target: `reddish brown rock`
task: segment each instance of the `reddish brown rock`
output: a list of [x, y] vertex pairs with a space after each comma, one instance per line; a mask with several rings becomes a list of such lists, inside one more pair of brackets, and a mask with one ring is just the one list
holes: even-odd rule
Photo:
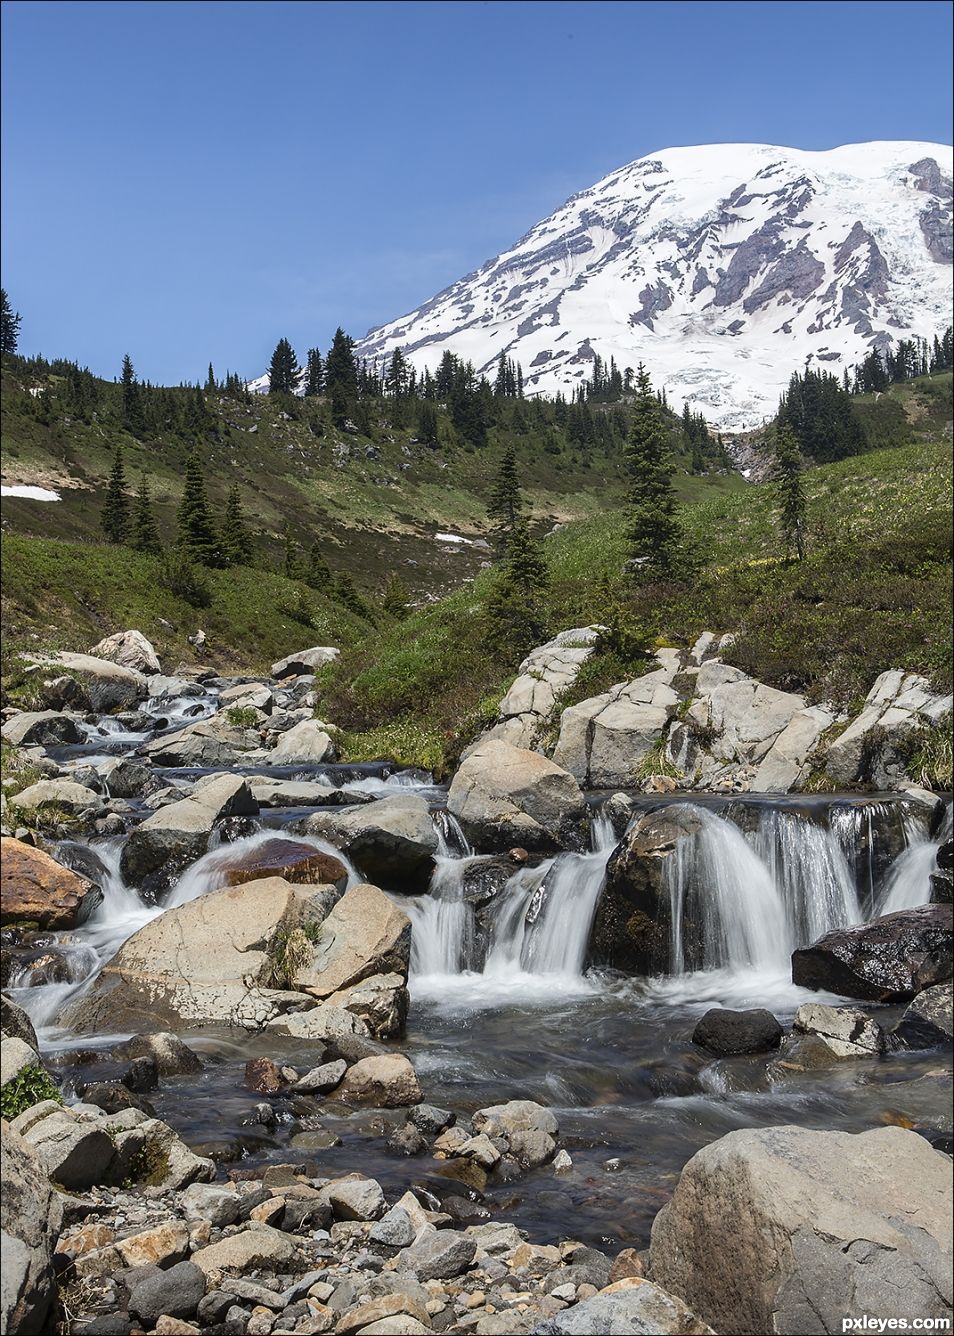
[[73, 928], [85, 920], [102, 899], [101, 889], [86, 878], [61, 865], [44, 852], [11, 837], [3, 837], [0, 841], [0, 922], [32, 921], [45, 929], [65, 930]]
[[267, 877], [278, 876], [291, 883], [318, 885], [338, 885], [343, 888], [347, 878], [347, 871], [341, 860], [296, 841], [278, 837], [265, 841], [237, 858], [235, 863], [226, 869], [226, 884], [233, 886]]
[[256, 1093], [270, 1095], [279, 1092], [286, 1084], [277, 1065], [266, 1057], [252, 1058], [245, 1064], [244, 1083], [246, 1088]]

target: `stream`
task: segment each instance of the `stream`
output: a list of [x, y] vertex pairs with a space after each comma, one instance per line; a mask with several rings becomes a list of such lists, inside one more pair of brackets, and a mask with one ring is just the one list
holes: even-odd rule
[[[929, 838], [927, 818], [895, 795], [636, 797], [636, 811], [690, 801], [702, 823], [672, 861], [669, 889], [674, 910], [704, 887], [705, 957], [702, 969], [688, 969], [676, 927], [672, 944], [673, 974], [656, 979], [586, 969], [587, 940], [617, 833], [593, 794], [589, 852], [564, 854], [519, 868], [489, 904], [474, 904], [464, 880], [482, 861], [443, 807], [446, 792], [423, 773], [379, 764], [233, 768], [237, 773], [326, 782], [366, 799], [413, 790], [431, 803], [441, 846], [431, 882], [414, 895], [394, 895], [412, 921], [411, 1007], [406, 1036], [398, 1046], [414, 1062], [426, 1101], [463, 1112], [512, 1099], [529, 1097], [554, 1108], [573, 1167], [559, 1174], [549, 1165], [516, 1182], [489, 1186], [486, 1207], [547, 1242], [564, 1229], [603, 1248], [647, 1245], [650, 1225], [690, 1155], [732, 1129], [782, 1124], [858, 1131], [892, 1121], [917, 1127], [937, 1139], [950, 1132], [950, 1082], [918, 1079], [938, 1070], [938, 1054], [905, 1051], [804, 1072], [784, 1063], [777, 1053], [719, 1060], [694, 1047], [690, 1037], [699, 1017], [709, 1006], [768, 1007], [786, 1026], [803, 1000], [841, 1001], [792, 986], [790, 954], [830, 929], [927, 902], [939, 840]], [[166, 1078], [148, 1099], [191, 1145], [224, 1165], [316, 1159], [323, 1172], [362, 1169], [395, 1193], [414, 1183], [440, 1192], [440, 1163], [427, 1157], [409, 1159], [387, 1152], [384, 1135], [404, 1122], [404, 1111], [354, 1111], [327, 1098], [316, 1115], [313, 1101], [289, 1096], [273, 1101], [277, 1124], [260, 1122], [261, 1098], [242, 1087], [244, 1063], [258, 1054], [307, 1070], [317, 1055], [305, 1040], [212, 1028], [183, 1033], [207, 1064], [201, 1074]], [[102, 860], [104, 900], [80, 929], [49, 935], [22, 960], [8, 990], [36, 1023], [45, 1057], [73, 1095], [83, 1082], [116, 1079], [125, 1063], [110, 1055], [124, 1034], [70, 1035], [58, 1019], [129, 936], [157, 915], [224, 885], [224, 859], [292, 825], [319, 808], [263, 809], [253, 833], [209, 851], [181, 875], [161, 906], [145, 903], [118, 873], [123, 836], [66, 843], [57, 856], [75, 866], [78, 850]], [[107, 718], [89, 725], [85, 744], [48, 751], [63, 768], [96, 767], [216, 710], [214, 691], [146, 703], [154, 726], [141, 732]], [[30, 958], [46, 942], [65, 960], [56, 982], [48, 982]], [[218, 771], [157, 769], [158, 779], [171, 782]], [[904, 1008], [864, 1006], [888, 1028]], [[332, 850], [325, 840], [293, 836], [313, 848]], [[940, 840], [950, 838], [950, 806]], [[363, 879], [349, 864], [349, 882]]]

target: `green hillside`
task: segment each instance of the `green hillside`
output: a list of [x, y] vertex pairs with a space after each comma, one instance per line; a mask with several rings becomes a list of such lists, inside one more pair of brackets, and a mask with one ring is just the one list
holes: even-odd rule
[[[739, 637], [727, 658], [769, 683], [856, 708], [879, 671], [893, 665], [923, 672], [939, 687], [951, 689], [951, 450], [946, 440], [870, 452], [807, 472], [808, 550], [803, 562], [787, 564], [779, 536], [775, 493], [771, 483], [682, 506], [680, 520], [701, 564], [693, 580], [630, 592], [621, 574], [626, 551], [623, 514], [614, 511], [566, 526], [545, 541], [549, 583], [545, 599], [549, 632], [612, 618], [643, 630], [643, 644], [690, 645], [701, 630], [736, 631]], [[322, 712], [355, 733], [356, 755], [407, 747], [406, 760], [453, 756], [491, 716], [517, 667], [516, 656], [507, 661], [487, 645], [487, 605], [494, 573], [482, 572], [475, 581], [393, 628], [358, 639], [324, 675]], [[573, 691], [578, 699], [640, 670], [640, 656], [608, 650], [590, 660]]]

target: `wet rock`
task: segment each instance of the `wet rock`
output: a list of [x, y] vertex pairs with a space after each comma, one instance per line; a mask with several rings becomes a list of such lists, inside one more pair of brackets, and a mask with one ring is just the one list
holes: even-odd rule
[[433, 1138], [440, 1134], [444, 1129], [453, 1125], [456, 1121], [456, 1113], [425, 1103], [421, 1103], [408, 1110], [407, 1120], [425, 1136]]
[[0, 1291], [0, 1329], [12, 1336], [23, 1336], [44, 1331], [56, 1293], [53, 1253], [62, 1220], [61, 1196], [51, 1189], [46, 1166], [33, 1147], [4, 1122], [0, 1131], [0, 1164], [3, 1188], [0, 1204], [0, 1227], [2, 1231], [3, 1281]]
[[907, 1048], [914, 1049], [931, 1048], [950, 1042], [954, 1033], [954, 1019], [952, 1015], [952, 990], [950, 984], [942, 984], [923, 990], [907, 1008], [893, 1033], [894, 1038]]
[[12, 716], [0, 728], [0, 737], [15, 747], [33, 745], [58, 746], [81, 743], [85, 738], [74, 717], [52, 710], [38, 711], [25, 711]]
[[126, 799], [143, 799], [159, 791], [162, 785], [152, 768], [147, 765], [124, 757], [105, 770], [104, 777], [107, 791], [111, 797]]
[[144, 1055], [133, 1059], [129, 1067], [120, 1078], [122, 1084], [135, 1093], [144, 1093], [155, 1089], [159, 1083], [158, 1065], [153, 1057]]
[[472, 1265], [476, 1254], [477, 1244], [473, 1237], [450, 1230], [443, 1230], [430, 1234], [426, 1234], [398, 1255], [397, 1264], [400, 1269], [410, 1272], [420, 1281], [450, 1279], [460, 1275]]
[[224, 865], [223, 871], [226, 884], [233, 886], [271, 876], [280, 876], [285, 880], [294, 884], [331, 885], [343, 891], [347, 882], [347, 869], [339, 859], [296, 840], [276, 837], [264, 841], [249, 849], [236, 854], [235, 861]]
[[478, 746], [466, 757], [455, 775], [448, 794], [448, 810], [456, 817], [469, 840], [478, 848], [498, 852], [519, 845], [531, 850], [551, 851], [562, 847], [574, 847], [580, 842], [585, 821], [585, 803], [575, 777], [538, 753], [514, 747], [508, 743], [492, 740]]
[[700, 1020], [693, 1031], [692, 1042], [714, 1054], [724, 1056], [764, 1052], [778, 1047], [781, 1041], [783, 1030], [776, 1018], [763, 1008], [740, 1011], [712, 1007]]
[[[608, 861], [605, 886], [595, 914], [588, 954], [594, 962], [638, 974], [668, 973], [671, 966], [671, 900], [665, 868], [666, 861], [675, 855], [681, 842], [696, 835], [702, 824], [691, 808], [678, 805], [648, 813], [632, 824]], [[699, 967], [702, 962], [702, 926], [684, 914], [682, 936], [687, 967]]]
[[133, 830], [122, 850], [120, 868], [124, 881], [156, 894], [168, 887], [189, 865], [206, 852], [215, 824], [225, 818], [257, 814], [258, 809], [243, 777], [234, 775], [221, 775], [195, 789], [189, 797], [165, 806], [148, 817]]
[[509, 1134], [510, 1154], [523, 1169], [537, 1168], [553, 1159], [556, 1149], [554, 1137], [540, 1130], [517, 1130]]
[[336, 1045], [342, 1041], [367, 1036], [368, 1032], [364, 1022], [350, 1012], [340, 1007], [323, 1004], [305, 1011], [291, 1012], [277, 1016], [267, 1022], [265, 1027], [270, 1031], [300, 1039], [329, 1041]]
[[271, 1060], [266, 1057], [251, 1058], [246, 1062], [243, 1083], [245, 1087], [255, 1093], [271, 1095], [276, 1094], [285, 1088], [288, 1083], [284, 1078], [278, 1066]]
[[334, 1060], [313, 1068], [297, 1081], [292, 1088], [293, 1093], [326, 1093], [336, 1088], [340, 1083], [347, 1069], [347, 1063], [343, 1060]]
[[658, 1214], [653, 1225], [650, 1264], [654, 1282], [680, 1298], [718, 1331], [791, 1333], [841, 1330], [843, 1319], [895, 1310], [898, 1293], [904, 1294], [905, 1310], [938, 1317], [950, 1302], [951, 1163], [915, 1134], [893, 1127], [856, 1135], [781, 1127], [733, 1132], [700, 1150], [685, 1166], [670, 1203]]
[[154, 1327], [161, 1314], [177, 1318], [189, 1318], [195, 1313], [206, 1289], [206, 1278], [201, 1268], [190, 1261], [182, 1261], [166, 1270], [154, 1270], [131, 1289], [129, 1300], [130, 1309], [149, 1327]]
[[492, 1137], [503, 1132], [509, 1139], [514, 1133], [529, 1132], [539, 1132], [555, 1137], [559, 1130], [556, 1117], [550, 1109], [530, 1100], [515, 1100], [499, 1105], [489, 1106], [479, 1110], [473, 1116], [473, 1127], [478, 1132], [483, 1131]]
[[357, 808], [315, 813], [304, 823], [303, 832], [322, 836], [344, 852], [369, 878], [396, 889], [423, 890], [427, 887], [438, 845], [437, 836], [426, 801], [414, 794], [397, 794]]
[[809, 1002], [798, 1008], [793, 1023], [795, 1030], [817, 1036], [837, 1057], [868, 1057], [880, 1054], [884, 1048], [884, 1033], [879, 1025], [864, 1013], [854, 1008], [831, 1007]]
[[350, 1067], [337, 1091], [337, 1097], [347, 1103], [369, 1104], [381, 1108], [392, 1108], [420, 1104], [421, 1092], [414, 1069], [409, 1061], [401, 1055], [394, 1054], [364, 1058]]
[[145, 675], [157, 674], [161, 672], [161, 666], [154, 647], [141, 632], [134, 630], [114, 633], [100, 641], [88, 652], [94, 657], [111, 662]]
[[84, 1102], [101, 1109], [108, 1114], [116, 1114], [125, 1109], [135, 1109], [145, 1113], [149, 1116], [155, 1116], [155, 1111], [147, 1101], [120, 1082], [98, 1082], [78, 1088], [78, 1093], [82, 1094]]
[[175, 1034], [167, 1031], [161, 1031], [133, 1036], [124, 1047], [125, 1054], [130, 1058], [149, 1057], [155, 1061], [159, 1073], [163, 1076], [170, 1076], [192, 1073], [202, 1070], [202, 1062], [198, 1055]]
[[27, 1013], [10, 998], [3, 993], [0, 997], [0, 1031], [5, 1039], [20, 1039], [32, 1049], [38, 1052], [38, 1042], [35, 1030]]
[[532, 1328], [532, 1336], [640, 1336], [650, 1333], [665, 1336], [712, 1336], [712, 1329], [686, 1307], [682, 1301], [653, 1283], [639, 1278], [627, 1278], [610, 1285], [600, 1293], [540, 1322]]
[[884, 916], [857, 926], [834, 930], [809, 947], [794, 951], [792, 956], [793, 980], [799, 986], [829, 991], [862, 1000], [880, 1001], [907, 1000], [929, 986], [950, 980], [952, 973], [952, 908], [945, 905], [926, 905]]

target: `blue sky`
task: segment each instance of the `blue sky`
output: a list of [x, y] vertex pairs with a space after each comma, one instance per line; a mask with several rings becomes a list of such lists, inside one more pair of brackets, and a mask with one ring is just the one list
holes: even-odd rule
[[355, 335], [404, 312], [500, 251], [566, 198], [625, 162], [671, 145], [747, 140], [813, 149], [878, 138], [950, 141], [951, 9], [945, 0], [928, 3], [680, 3], [466, 3], [237, 3], [7, 0], [3, 7], [3, 283], [23, 315], [22, 351], [69, 356], [111, 377], [128, 349], [140, 374], [157, 383], [204, 377], [207, 362], [251, 376], [262, 371], [278, 337], [288, 336], [302, 358], [308, 346], [326, 347], [337, 323]]

